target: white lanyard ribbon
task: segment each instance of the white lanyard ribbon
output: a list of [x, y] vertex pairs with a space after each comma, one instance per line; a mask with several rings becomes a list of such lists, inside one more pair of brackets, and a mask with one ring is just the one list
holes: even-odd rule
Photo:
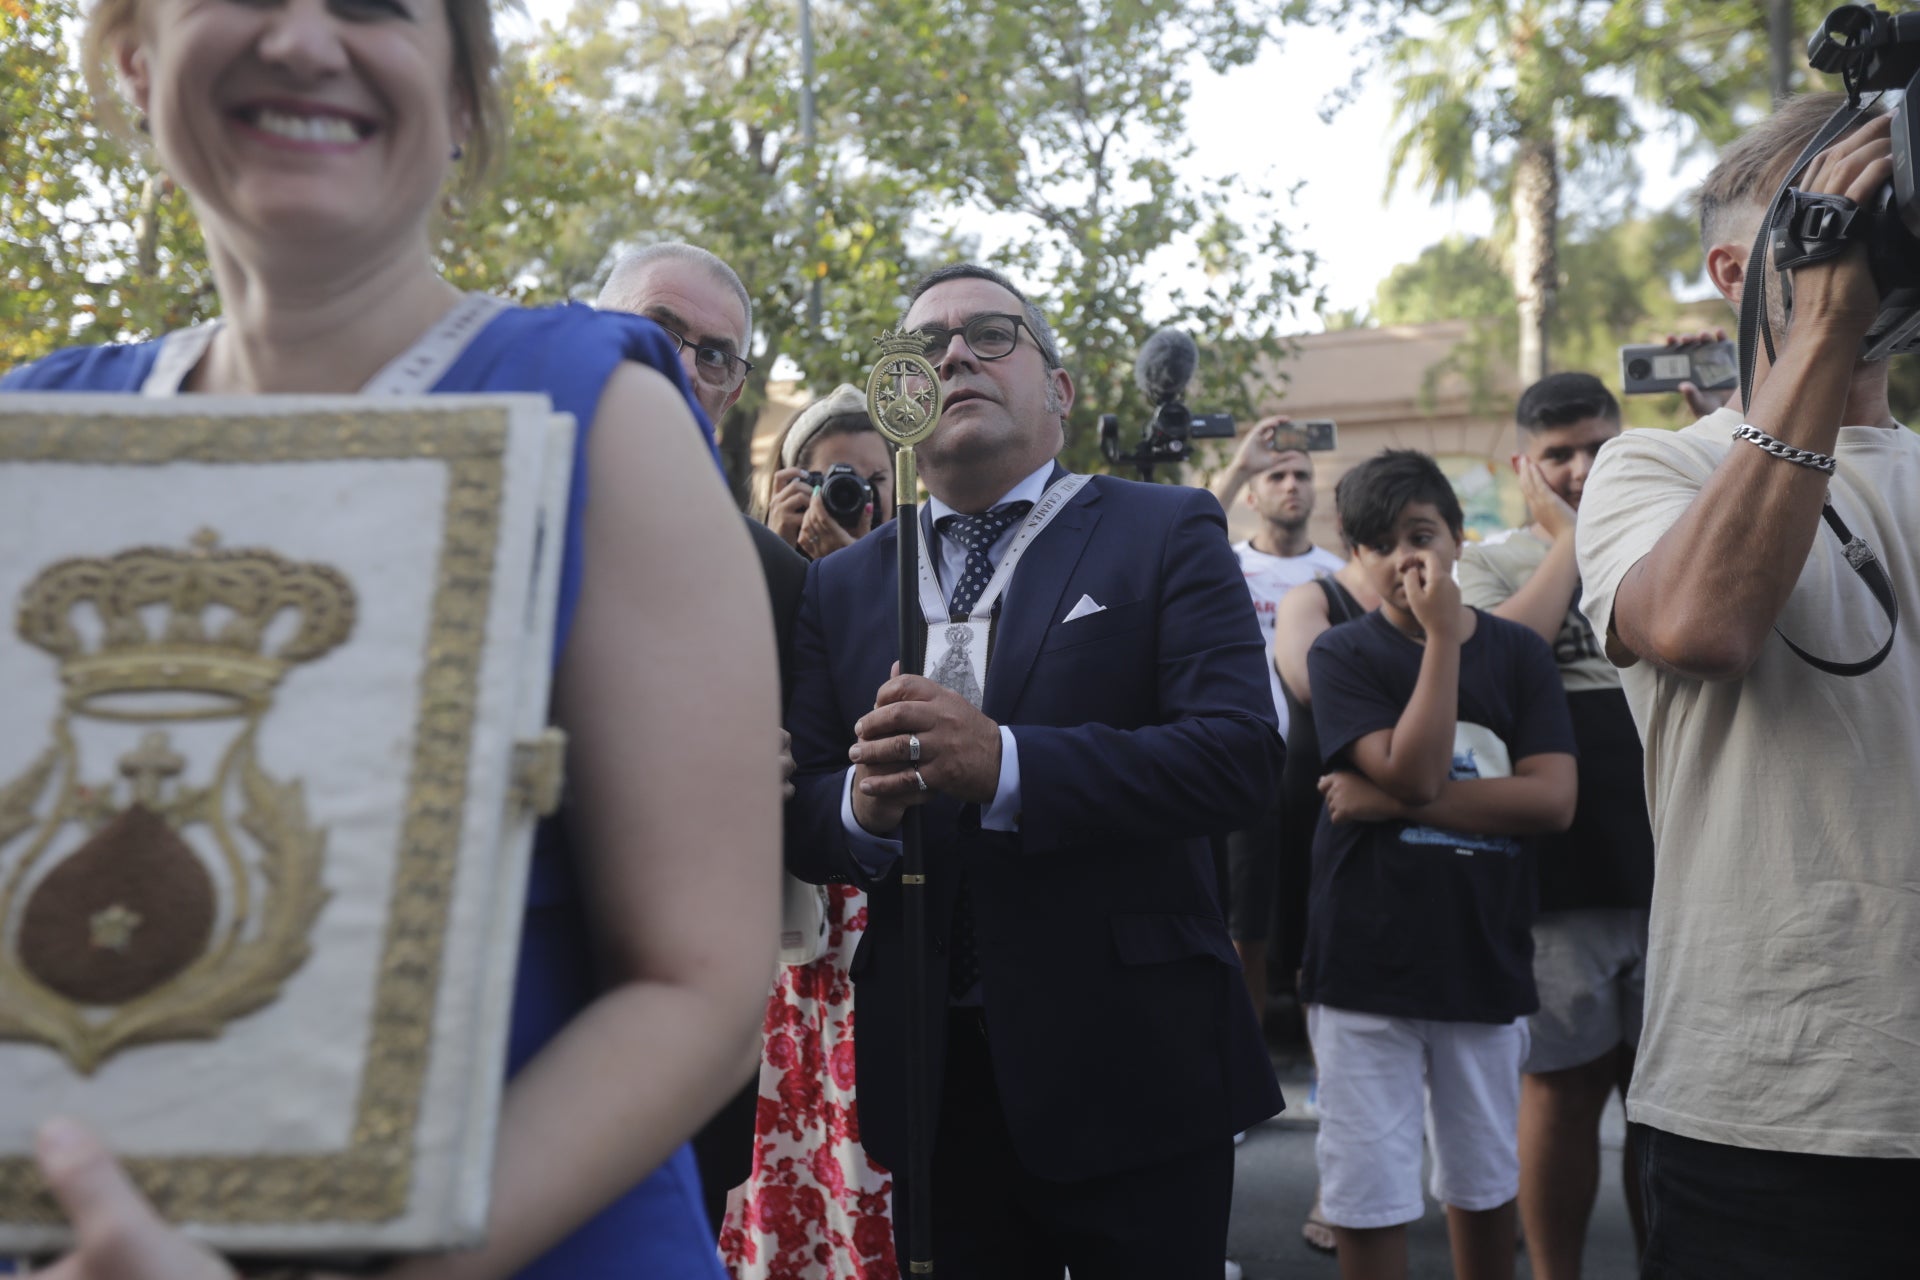
[[[510, 303], [491, 295], [470, 292], [401, 355], [380, 370], [361, 389], [360, 394], [380, 396], [425, 395], [443, 377], [487, 323]], [[154, 363], [140, 390], [149, 397], [177, 395], [186, 377], [204, 356], [221, 324], [220, 320], [166, 334]]]
[[920, 605], [928, 628], [924, 668], [928, 677], [979, 707], [983, 701], [985, 662], [991, 635], [993, 610], [1028, 547], [1088, 481], [1087, 475], [1068, 475], [1049, 487], [1035, 504], [963, 623], [951, 621], [951, 612], [933, 568], [929, 538], [920, 539], [919, 566]]

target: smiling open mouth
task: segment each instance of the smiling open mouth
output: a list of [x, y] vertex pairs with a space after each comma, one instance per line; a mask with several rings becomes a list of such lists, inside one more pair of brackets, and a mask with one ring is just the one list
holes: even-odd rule
[[239, 109], [232, 113], [235, 118], [265, 133], [299, 142], [349, 144], [362, 140], [374, 132], [375, 127], [372, 121], [359, 120], [332, 113], [300, 113], [272, 107], [250, 107]]

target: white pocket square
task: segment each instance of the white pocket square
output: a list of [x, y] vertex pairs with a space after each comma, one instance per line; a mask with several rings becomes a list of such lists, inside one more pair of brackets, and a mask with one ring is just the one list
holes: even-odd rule
[[1095, 602], [1090, 595], [1083, 595], [1062, 621], [1066, 623], [1088, 616], [1105, 611], [1106, 607]]

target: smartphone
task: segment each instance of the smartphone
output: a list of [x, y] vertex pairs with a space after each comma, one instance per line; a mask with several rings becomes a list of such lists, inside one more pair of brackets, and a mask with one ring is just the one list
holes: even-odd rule
[[1701, 390], [1730, 390], [1738, 384], [1738, 356], [1733, 342], [1724, 340], [1704, 344], [1673, 346], [1658, 344], [1622, 346], [1619, 351], [1623, 389], [1628, 395], [1676, 392], [1681, 382], [1689, 382]]
[[1275, 450], [1295, 449], [1311, 452], [1332, 451], [1337, 448], [1337, 424], [1332, 420], [1308, 420], [1275, 427], [1273, 445]]

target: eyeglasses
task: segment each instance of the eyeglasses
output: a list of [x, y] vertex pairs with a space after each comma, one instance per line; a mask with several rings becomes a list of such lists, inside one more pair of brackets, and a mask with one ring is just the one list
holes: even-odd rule
[[662, 330], [674, 340], [679, 351], [693, 353], [695, 373], [703, 383], [728, 392], [739, 386], [756, 365], [718, 346], [692, 343], [674, 330], [663, 325]]
[[[936, 363], [945, 355], [955, 334], [963, 336], [970, 350], [982, 361], [998, 360], [1011, 354], [1016, 347], [1020, 327], [1027, 327], [1030, 335], [1034, 332], [1023, 318], [1011, 314], [985, 313], [971, 318], [958, 328], [924, 326], [914, 331], [928, 342], [924, 354], [928, 360]], [[1040, 346], [1036, 335], [1035, 346]]]

